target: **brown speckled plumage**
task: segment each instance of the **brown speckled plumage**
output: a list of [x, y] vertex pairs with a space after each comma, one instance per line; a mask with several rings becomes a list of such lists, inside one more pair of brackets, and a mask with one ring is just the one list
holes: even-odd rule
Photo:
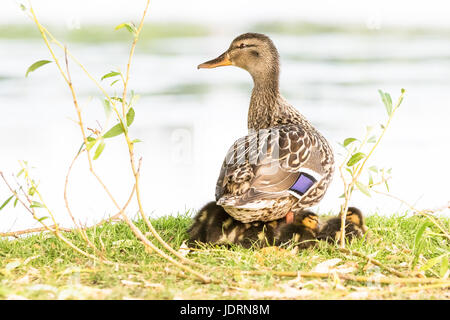
[[[248, 71], [252, 77], [254, 82], [248, 114], [248, 135], [237, 140], [229, 150], [223, 163], [216, 187], [216, 201], [234, 218], [243, 222], [262, 221], [269, 221], [282, 218], [290, 211], [299, 211], [317, 204], [323, 197], [331, 181], [334, 169], [334, 159], [332, 150], [325, 138], [313, 127], [311, 123], [281, 96], [279, 90], [279, 56], [277, 50], [271, 40], [263, 34], [247, 33], [235, 38], [227, 51], [217, 58], [200, 65], [199, 68], [210, 68], [225, 65], [235, 65]], [[300, 176], [301, 172], [313, 172], [318, 178], [314, 185], [301, 196], [294, 195], [290, 189]]]

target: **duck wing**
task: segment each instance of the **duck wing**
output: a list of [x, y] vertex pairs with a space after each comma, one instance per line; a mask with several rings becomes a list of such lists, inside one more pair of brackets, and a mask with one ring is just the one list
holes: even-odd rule
[[254, 205], [261, 200], [277, 199], [291, 194], [300, 198], [305, 193], [325, 175], [324, 151], [321, 144], [323, 138], [316, 131], [308, 130], [297, 124], [288, 124], [252, 132], [236, 141], [227, 152], [216, 186], [216, 199], [220, 205], [226, 206], [255, 208]]

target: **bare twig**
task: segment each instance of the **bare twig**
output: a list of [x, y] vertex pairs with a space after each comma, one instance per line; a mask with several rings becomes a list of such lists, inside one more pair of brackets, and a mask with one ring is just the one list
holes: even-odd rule
[[406, 278], [409, 276], [405, 274], [394, 269], [383, 264], [377, 260], [367, 256], [359, 252], [345, 248], [338, 248], [339, 251], [344, 253], [347, 254], [357, 256], [363, 258], [367, 260], [373, 264], [378, 266], [401, 278]]
[[[27, 229], [23, 230], [15, 231], [0, 233], [0, 237], [12, 237], [10, 236], [17, 238], [21, 235], [40, 232], [48, 231], [50, 230], [47, 229], [51, 229], [50, 231], [53, 232], [55, 228], [55, 224], [47, 227], [40, 227]], [[64, 228], [58, 226], [59, 231], [68, 232], [72, 232], [73, 230], [74, 229]]]

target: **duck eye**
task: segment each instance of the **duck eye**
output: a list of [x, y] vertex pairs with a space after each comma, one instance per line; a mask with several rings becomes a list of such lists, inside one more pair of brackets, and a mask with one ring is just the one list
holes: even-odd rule
[[240, 49], [241, 47], [241, 49], [246, 47], [247, 46], [243, 43], [242, 42], [239, 46]]

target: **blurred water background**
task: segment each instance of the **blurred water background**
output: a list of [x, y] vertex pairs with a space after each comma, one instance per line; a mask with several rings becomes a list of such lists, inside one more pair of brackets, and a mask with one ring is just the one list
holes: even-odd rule
[[[143, 158], [141, 186], [146, 213], [154, 217], [195, 209], [214, 198], [215, 184], [226, 150], [238, 138], [246, 134], [248, 104], [252, 87], [251, 78], [245, 71], [232, 67], [197, 71], [196, 65], [222, 54], [235, 36], [248, 31], [265, 33], [273, 39], [281, 55], [281, 90], [283, 95], [319, 129], [332, 144], [336, 154], [342, 150], [338, 143], [347, 137], [363, 137], [367, 125], [377, 126], [387, 118], [377, 90], [389, 91], [396, 102], [402, 87], [407, 90], [406, 98], [370, 164], [392, 168], [391, 193], [420, 208], [437, 208], [450, 201], [450, 128], [450, 8], [444, 1], [406, 2], [321, 1], [304, 3], [292, 1], [228, 1], [226, 6], [211, 5], [209, 1], [161, 1], [153, 0], [135, 55], [130, 86], [140, 98], [136, 107], [136, 119], [130, 130], [132, 136], [144, 141], [136, 145], [136, 153]], [[64, 207], [63, 189], [67, 170], [81, 143], [79, 129], [73, 121], [76, 117], [70, 93], [54, 64], [48, 64], [25, 78], [25, 71], [34, 61], [51, 58], [31, 21], [24, 15], [15, 0], [3, 3], [0, 15], [0, 169], [12, 183], [12, 175], [20, 170], [17, 160], [27, 160], [49, 206], [63, 225], [71, 225]], [[145, 1], [36, 1], [32, 3], [42, 22], [86, 67], [98, 80], [110, 70], [125, 69], [132, 36], [123, 29], [115, 31], [114, 26], [127, 21], [138, 23]], [[88, 171], [84, 154], [74, 166], [69, 186], [69, 200], [74, 215], [84, 223], [92, 223], [115, 212], [114, 207]], [[109, 140], [101, 157], [95, 161], [96, 169], [122, 205], [128, 198], [133, 182], [124, 140], [119, 137]], [[89, 128], [110, 127], [116, 122], [113, 116], [106, 122], [100, 93], [74, 63], [70, 63], [72, 78]], [[408, 209], [397, 201], [381, 196], [368, 197], [356, 193], [351, 203], [369, 213], [390, 214]], [[12, 203], [0, 212], [0, 231], [16, 230], [36, 225], [27, 212], [18, 206], [14, 210]], [[315, 211], [321, 213], [338, 212], [342, 183], [337, 173], [327, 195]], [[101, 81], [110, 94], [121, 93], [119, 82], [110, 87], [111, 79]], [[0, 204], [10, 195], [5, 185], [0, 182]], [[132, 216], [136, 215], [137, 207], [133, 203], [126, 211]]]

